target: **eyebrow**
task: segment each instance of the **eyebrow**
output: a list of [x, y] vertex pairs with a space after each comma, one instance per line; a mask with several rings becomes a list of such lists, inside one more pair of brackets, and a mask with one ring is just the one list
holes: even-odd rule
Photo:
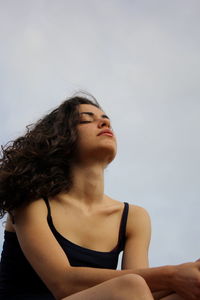
[[[79, 114], [86, 114], [92, 116], [96, 115], [95, 114], [91, 112], [82, 112]], [[102, 119], [103, 118], [111, 119], [106, 115], [105, 114], [101, 115]]]

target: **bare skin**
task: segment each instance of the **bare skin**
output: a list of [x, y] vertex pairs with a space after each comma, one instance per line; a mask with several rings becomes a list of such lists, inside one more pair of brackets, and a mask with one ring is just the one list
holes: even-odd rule
[[114, 279], [111, 279], [89, 289], [87, 289], [71, 296], [63, 298], [62, 300], [119, 300], [153, 300], [152, 295], [143, 278], [137, 275], [127, 274], [129, 275], [124, 275]]
[[[148, 287], [149, 286], [152, 292], [158, 292], [154, 299], [173, 300], [198, 300], [200, 296], [200, 262], [185, 265], [148, 268], [148, 250], [151, 231], [150, 220], [147, 212], [142, 208], [134, 205], [130, 205], [126, 231], [126, 242], [122, 262], [122, 270], [109, 270], [103, 269], [71, 267], [65, 254], [49, 229], [46, 218], [47, 210], [43, 199], [38, 199], [29, 205], [15, 212], [15, 225], [13, 226], [8, 218], [6, 228], [7, 230], [16, 232], [21, 246], [27, 258], [41, 278], [52, 292], [56, 299], [83, 300], [81, 299], [94, 300], [107, 299], [144, 300], [153, 299]], [[62, 235], [74, 243], [86, 248], [103, 252], [110, 251], [116, 246], [119, 230], [119, 226], [124, 203], [110, 198], [104, 194], [104, 169], [114, 158], [116, 154], [116, 141], [115, 136], [103, 135], [98, 135], [102, 130], [110, 128], [110, 122], [99, 109], [91, 105], [83, 104], [80, 108], [80, 113], [91, 111], [94, 117], [91, 121], [78, 125], [79, 137], [79, 147], [80, 151], [73, 169], [73, 186], [68, 193], [61, 193], [49, 200], [55, 227]], [[182, 298], [172, 295], [170, 291], [177, 292]], [[83, 115], [83, 121], [88, 121], [88, 114]]]

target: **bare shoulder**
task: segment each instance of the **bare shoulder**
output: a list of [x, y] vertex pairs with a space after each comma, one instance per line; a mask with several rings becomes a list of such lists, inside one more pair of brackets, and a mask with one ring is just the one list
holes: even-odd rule
[[144, 217], [149, 218], [149, 214], [147, 210], [144, 208], [140, 206], [132, 204], [129, 203], [129, 213], [130, 219]]
[[47, 209], [43, 199], [37, 199], [17, 209], [12, 212], [12, 217], [11, 216], [10, 214], [7, 214], [7, 216], [5, 228], [8, 231], [15, 232], [15, 227], [12, 219], [13, 216], [14, 218], [15, 223], [20, 221], [18, 220], [22, 219], [25, 220], [25, 217], [37, 216], [37, 218], [40, 218], [42, 216], [46, 216], [47, 212]]
[[16, 225], [17, 224], [24, 222], [42, 219], [46, 219], [47, 215], [47, 208], [44, 200], [42, 199], [37, 199], [15, 210], [13, 213]]
[[[148, 211], [144, 208], [140, 206], [132, 204], [128, 202], [128, 205], [129, 203], [128, 221], [130, 223], [136, 222], [138, 220], [150, 220], [150, 217]], [[123, 202], [112, 198], [106, 195], [107, 203], [109, 203], [109, 205], [111, 205], [121, 208], [125, 207], [124, 206], [124, 202], [126, 202], [128, 201], [123, 201]]]
[[140, 206], [132, 204], [129, 204], [129, 211], [127, 223], [127, 235], [129, 235], [133, 234], [137, 231], [151, 230], [150, 229], [151, 227], [151, 223], [149, 214], [146, 209]]

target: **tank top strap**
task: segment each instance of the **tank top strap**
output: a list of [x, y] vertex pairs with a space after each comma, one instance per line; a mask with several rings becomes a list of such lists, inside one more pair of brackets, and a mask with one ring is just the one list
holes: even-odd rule
[[51, 207], [50, 209], [50, 206], [49, 201], [47, 197], [43, 197], [45, 203], [47, 207], [48, 214], [47, 215], [47, 221], [51, 223], [52, 224]]
[[123, 248], [124, 246], [125, 241], [126, 237], [126, 227], [128, 215], [129, 208], [129, 204], [126, 202], [124, 202], [124, 208], [121, 220], [119, 233], [119, 237], [118, 244], [120, 248]]

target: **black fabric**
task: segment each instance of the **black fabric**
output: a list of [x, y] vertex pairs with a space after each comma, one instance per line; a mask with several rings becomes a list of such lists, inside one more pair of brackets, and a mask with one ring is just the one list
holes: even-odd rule
[[123, 203], [125, 204], [124, 209], [121, 220], [120, 228], [119, 233], [118, 242], [116, 246], [113, 250], [108, 252], [104, 252], [92, 250], [78, 246], [62, 236], [56, 229], [53, 224], [49, 203], [47, 199], [44, 199], [46, 203], [48, 210], [48, 215], [47, 219], [50, 227], [55, 237], [65, 252], [69, 260], [71, 266], [79, 266], [99, 268], [116, 269], [117, 267], [119, 253], [123, 250], [125, 241], [126, 224], [127, 220], [128, 210], [128, 203]]
[[[52, 300], [54, 298], [43, 282], [28, 262], [22, 251], [17, 238], [16, 233], [5, 231], [4, 234], [4, 240], [3, 249], [1, 257], [0, 270], [0, 299], [8, 300], [17, 299], [25, 300], [26, 299], [37, 299]], [[49, 226], [56, 239], [66, 254], [69, 260], [71, 266], [78, 266], [98, 268], [115, 269], [117, 268], [119, 253], [124, 249], [127, 219], [128, 213], [128, 203], [124, 202], [124, 207], [119, 232], [118, 242], [115, 248], [109, 252], [104, 252], [88, 249], [75, 244], [62, 236], [54, 227], [49, 204], [48, 199], [44, 199], [48, 210], [48, 214], [47, 218]]]

